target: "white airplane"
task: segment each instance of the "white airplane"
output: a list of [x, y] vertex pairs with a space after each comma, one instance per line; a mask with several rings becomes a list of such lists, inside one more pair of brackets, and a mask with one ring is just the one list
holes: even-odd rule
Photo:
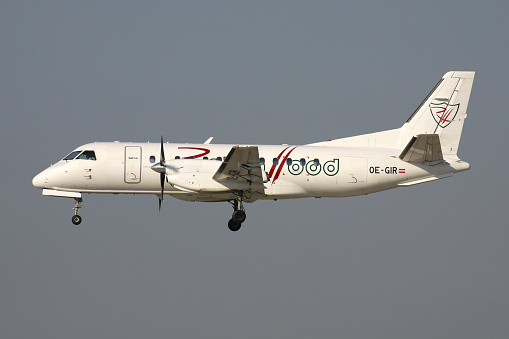
[[457, 153], [475, 72], [460, 72], [453, 71], [445, 74], [438, 83], [401, 128], [374, 133], [304, 145], [269, 145], [251, 146], [211, 144], [212, 137], [203, 144], [184, 144], [164, 143], [161, 135], [161, 143], [101, 142], [87, 144], [77, 148], [61, 160], [35, 176], [32, 183], [35, 187], [43, 189], [42, 195], [75, 198], [74, 214], [71, 221], [77, 226], [82, 220], [80, 213], [83, 193], [134, 194], [156, 194], [159, 199], [159, 210], [165, 194], [187, 201], [217, 202], [223, 201], [232, 203], [234, 211], [227, 225], [231, 231], [238, 231], [246, 218], [243, 202], [253, 202], [260, 199], [287, 199], [313, 197], [342, 197], [362, 195], [399, 187], [405, 187], [445, 178], [470, 168], [469, 164], [459, 159]]

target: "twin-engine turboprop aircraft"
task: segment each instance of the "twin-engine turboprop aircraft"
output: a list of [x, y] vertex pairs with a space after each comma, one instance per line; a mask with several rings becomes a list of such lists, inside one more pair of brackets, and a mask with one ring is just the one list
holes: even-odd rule
[[159, 198], [159, 209], [165, 193], [181, 200], [209, 202], [225, 201], [232, 204], [234, 211], [227, 225], [231, 231], [238, 231], [246, 218], [244, 203], [264, 199], [286, 199], [312, 197], [345, 197], [372, 193], [398, 187], [405, 187], [448, 177], [455, 173], [470, 169], [470, 165], [456, 157], [475, 72], [453, 72], [447, 72], [401, 128], [369, 134], [299, 146], [293, 145], [269, 145], [251, 146], [210, 144], [212, 137], [203, 144], [184, 144], [162, 143], [140, 143], [104, 142], [87, 144], [77, 148], [63, 159], [34, 177], [33, 186], [43, 189], [42, 195], [75, 198], [73, 222], [76, 226], [81, 223], [82, 193], [141, 194], [156, 194]]

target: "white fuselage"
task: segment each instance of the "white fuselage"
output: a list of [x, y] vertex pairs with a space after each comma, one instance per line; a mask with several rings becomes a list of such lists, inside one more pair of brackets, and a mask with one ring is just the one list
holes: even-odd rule
[[[402, 186], [406, 186], [437, 179], [469, 168], [468, 163], [452, 158], [434, 166], [403, 161], [398, 157], [401, 150], [388, 148], [269, 145], [262, 145], [258, 147], [262, 169], [267, 175], [264, 185], [264, 193], [246, 197], [246, 201], [251, 202], [260, 199], [285, 199], [311, 197], [342, 197], [366, 194]], [[160, 175], [151, 168], [159, 161], [160, 145], [156, 143], [101, 142], [88, 144], [78, 147], [76, 151], [94, 151], [95, 159], [83, 159], [61, 160], [36, 176], [33, 180], [34, 186], [45, 189], [67, 192], [129, 194], [160, 194]], [[175, 144], [165, 143], [164, 148], [167, 164], [176, 169], [167, 173], [163, 192], [180, 199], [192, 201], [222, 201], [232, 199], [233, 193], [214, 185], [211, 178], [234, 145], [206, 144]]]

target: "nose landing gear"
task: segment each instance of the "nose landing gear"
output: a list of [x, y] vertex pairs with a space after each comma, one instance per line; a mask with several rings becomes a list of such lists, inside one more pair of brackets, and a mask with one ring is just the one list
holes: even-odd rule
[[238, 197], [240, 198], [232, 202], [231, 203], [234, 209], [234, 213], [233, 211], [232, 217], [228, 222], [228, 228], [232, 231], [236, 232], [237, 231], [241, 228], [242, 223], [244, 222], [246, 218], [246, 214], [243, 206], [242, 197]]
[[72, 222], [74, 225], [78, 225], [82, 222], [82, 218], [79, 214], [79, 210], [82, 206], [82, 198], [74, 198], [75, 200], [75, 204], [73, 208], [73, 209], [75, 213], [72, 218]]

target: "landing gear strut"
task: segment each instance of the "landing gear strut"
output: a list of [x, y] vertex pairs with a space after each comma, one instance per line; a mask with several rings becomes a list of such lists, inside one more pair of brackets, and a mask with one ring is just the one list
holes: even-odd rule
[[73, 209], [75, 213], [72, 218], [72, 222], [74, 225], [78, 225], [82, 222], [82, 218], [79, 214], [79, 210], [82, 206], [82, 198], [74, 198], [75, 200], [75, 204], [73, 208]]
[[241, 194], [238, 199], [234, 200], [235, 201], [229, 202], [232, 204], [234, 211], [232, 215], [232, 217], [228, 222], [228, 228], [232, 231], [238, 231], [241, 227], [242, 223], [244, 222], [246, 218], [246, 214], [243, 205], [242, 198], [242, 194]]

